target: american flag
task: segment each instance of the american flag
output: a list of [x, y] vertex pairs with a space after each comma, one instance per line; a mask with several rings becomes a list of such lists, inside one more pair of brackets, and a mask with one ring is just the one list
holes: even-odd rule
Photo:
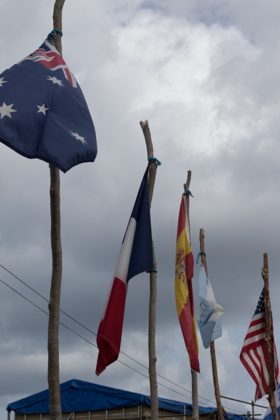
[[[266, 345], [265, 310], [264, 305], [264, 289], [263, 289], [258, 302], [253, 318], [251, 322], [242, 347], [240, 355], [240, 360], [256, 384], [256, 389], [255, 400], [256, 400], [269, 393], [269, 380], [268, 365], [269, 361], [267, 348]], [[274, 356], [274, 370], [275, 384], [277, 382], [279, 371], [276, 348], [273, 340]]]

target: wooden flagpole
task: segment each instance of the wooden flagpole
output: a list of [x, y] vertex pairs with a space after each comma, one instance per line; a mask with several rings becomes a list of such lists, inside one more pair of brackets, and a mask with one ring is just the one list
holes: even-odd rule
[[[191, 368], [192, 386], [192, 399], [193, 413], [192, 417], [194, 420], [198, 420], [199, 418], [198, 396], [198, 394], [197, 372], [192, 369]], [[191, 172], [192, 171], [188, 170], [186, 183], [184, 185], [184, 191], [189, 191], [189, 189], [191, 181]], [[189, 209], [190, 203], [189, 194], [186, 194], [186, 203], [188, 215], [189, 229], [189, 233], [190, 231], [190, 218]], [[191, 238], [190, 241], [191, 243]]]
[[[150, 289], [149, 312], [149, 332], [148, 337], [149, 359], [149, 375], [150, 381], [151, 403], [151, 420], [158, 420], [158, 395], [157, 382], [156, 363], [157, 359], [156, 354], [155, 336], [156, 330], [156, 312], [157, 290], [157, 264], [155, 255], [154, 242], [153, 243], [153, 270], [150, 274]], [[149, 204], [151, 208], [155, 180], [158, 163], [157, 162], [153, 155], [153, 145], [148, 121], [141, 121], [140, 123], [145, 139], [149, 164], [148, 184]]]
[[[217, 420], [223, 420], [224, 418], [224, 412], [223, 407], [221, 401], [219, 384], [218, 375], [217, 363], [216, 359], [215, 346], [215, 341], [213, 340], [210, 344], [210, 349], [212, 369], [212, 373], [214, 386], [215, 395], [217, 407]], [[201, 228], [200, 231], [199, 235], [200, 247], [200, 251], [201, 261], [205, 271], [207, 277], [208, 275], [207, 262], [205, 250], [205, 232], [203, 228]]]
[[[61, 234], [60, 203], [60, 176], [59, 169], [50, 164], [50, 202], [51, 224], [51, 237], [52, 259], [52, 273], [50, 294], [49, 307], [48, 342], [48, 374], [49, 400], [50, 420], [62, 420], [60, 389], [59, 364], [59, 331], [60, 309], [61, 282], [62, 280], [62, 257]], [[62, 11], [65, 0], [56, 0], [54, 5], [53, 16], [53, 23], [55, 47], [62, 55], [61, 33], [62, 35]]]
[[269, 358], [268, 362], [269, 384], [269, 391], [268, 398], [271, 408], [274, 419], [279, 420], [279, 418], [275, 396], [274, 392], [276, 388], [275, 373], [274, 347], [273, 327], [272, 322], [272, 314], [269, 293], [269, 274], [268, 257], [267, 253], [263, 253], [263, 262], [262, 275], [264, 283], [264, 302], [265, 314], [266, 336], [266, 342], [268, 357]]

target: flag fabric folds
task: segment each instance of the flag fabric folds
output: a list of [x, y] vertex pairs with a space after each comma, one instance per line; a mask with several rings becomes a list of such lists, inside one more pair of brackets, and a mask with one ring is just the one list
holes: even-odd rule
[[194, 315], [194, 304], [192, 284], [194, 260], [190, 242], [189, 219], [187, 208], [186, 197], [183, 193], [179, 213], [177, 233], [176, 252], [175, 288], [175, 293], [177, 312], [184, 340], [189, 356], [191, 368], [199, 373], [198, 344], [196, 326]]
[[[243, 344], [240, 355], [240, 360], [256, 384], [255, 400], [256, 400], [269, 393], [269, 374], [268, 363], [269, 365], [268, 352], [266, 346], [266, 330], [265, 319], [264, 296], [264, 288], [259, 299], [258, 303]], [[276, 349], [274, 342], [273, 343], [274, 353], [275, 383], [277, 383], [279, 371]]]
[[118, 260], [114, 276], [111, 290], [103, 318], [99, 325], [97, 336], [97, 344], [99, 351], [96, 368], [96, 374], [99, 375], [110, 364], [117, 360], [120, 349], [125, 307], [128, 282], [131, 278], [145, 271], [150, 272], [153, 270], [153, 251], [149, 201], [148, 200], [148, 167], [142, 181], [134, 206], [123, 240]]
[[46, 40], [36, 51], [9, 69], [0, 74], [0, 141], [20, 154], [29, 158], [38, 158], [51, 164], [65, 172], [75, 165], [85, 162], [94, 161], [97, 153], [95, 129], [83, 94], [75, 78], [60, 54], [50, 40]]
[[205, 272], [203, 264], [200, 265], [198, 278], [199, 284], [199, 316], [198, 323], [200, 331], [203, 344], [205, 348], [208, 348], [211, 342], [212, 341], [218, 338], [222, 335], [222, 330], [220, 317], [224, 311], [224, 310], [216, 301], [212, 286]]

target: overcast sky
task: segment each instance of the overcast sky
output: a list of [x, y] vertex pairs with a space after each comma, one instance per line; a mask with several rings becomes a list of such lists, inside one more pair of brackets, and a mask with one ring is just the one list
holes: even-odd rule
[[[276, 340], [280, 353], [280, 308], [278, 304], [280, 293], [279, 223], [280, 85], [280, 1], [224, 0], [113, 0], [66, 0], [63, 15], [63, 55], [81, 85], [95, 124], [99, 151], [95, 163], [82, 164], [61, 175], [61, 196], [63, 264], [62, 308], [95, 332], [102, 315], [122, 239], [146, 165], [146, 149], [139, 121], [148, 119], [152, 134], [155, 156], [163, 163], [158, 169], [152, 208], [152, 226], [158, 264], [157, 353], [157, 372], [185, 389], [191, 390], [189, 363], [177, 317], [174, 294], [174, 266], [177, 219], [181, 195], [188, 169], [192, 170], [191, 230], [194, 255], [199, 251], [198, 230], [204, 226], [209, 275], [218, 301], [224, 308], [222, 337], [215, 342], [222, 395], [249, 401], [254, 397], [256, 387], [239, 360], [239, 353], [262, 288], [261, 268], [263, 251], [268, 251], [270, 267], [270, 285]], [[48, 298], [51, 274], [49, 196], [49, 168], [45, 162], [23, 158], [0, 143], [0, 263]], [[47, 388], [47, 316], [0, 283], [0, 407], [4, 417], [6, 404]], [[0, 0], [0, 73], [36, 49], [51, 30], [53, 1], [32, 1]], [[118, 362], [114, 363], [99, 378], [95, 374], [97, 351], [95, 347], [61, 327], [61, 382], [74, 378], [149, 394], [149, 380]], [[129, 283], [122, 347], [124, 352], [147, 366], [147, 344], [149, 277], [143, 273]], [[200, 346], [201, 373], [198, 378], [199, 395], [214, 401], [209, 351]], [[47, 304], [0, 267], [0, 278], [47, 311]], [[179, 400], [191, 401], [191, 394], [160, 378], [159, 382], [179, 393], [159, 385], [159, 395]], [[62, 317], [62, 321], [94, 344], [95, 337]], [[240, 412], [247, 412], [247, 406], [224, 401], [224, 405]], [[147, 375], [147, 371], [122, 355], [120, 360]]]

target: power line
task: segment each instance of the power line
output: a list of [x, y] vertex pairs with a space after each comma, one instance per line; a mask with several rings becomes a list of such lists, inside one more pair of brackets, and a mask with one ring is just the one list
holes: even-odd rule
[[[18, 281], [48, 303], [48, 299], [43, 295], [18, 276], [1, 264], [0, 263], [0, 267], [2, 268], [11, 275]], [[43, 313], [48, 316], [48, 312], [43, 309], [28, 298], [19, 292], [14, 288], [2, 280], [0, 278], [0, 281], [14, 292], [20, 296]], [[60, 312], [70, 319], [75, 323], [96, 337], [96, 333], [76, 319], [68, 313], [61, 309]], [[97, 348], [96, 344], [86, 338], [80, 334], [64, 323], [60, 321], [60, 325], [80, 338], [92, 346]], [[191, 391], [161, 375], [157, 373], [157, 376], [181, 389], [185, 392], [191, 393]], [[126, 367], [132, 370], [145, 378], [149, 379], [149, 377], [140, 371], [129, 365], [121, 360], [118, 359], [117, 361]], [[135, 359], [126, 353], [122, 351], [119, 352], [128, 358], [148, 371], [148, 367]], [[186, 398], [186, 395], [178, 391], [173, 389], [162, 383], [158, 382], [158, 385], [163, 387], [173, 392]], [[211, 403], [211, 404], [215, 405], [215, 402], [205, 397], [201, 396], [200, 395], [199, 400], [204, 400]], [[237, 411], [235, 410], [229, 409], [232, 411]]]
[[[18, 281], [33, 292], [38, 296], [48, 303], [49, 300], [43, 295], [18, 276], [11, 271], [3, 265], [1, 263], [0, 266], [3, 269], [11, 275]], [[87, 331], [95, 336], [97, 335], [95, 332], [83, 324], [68, 313], [62, 309], [60, 309], [60, 312], [70, 319], [75, 323]], [[121, 349], [120, 353], [125, 356], [132, 361], [147, 370], [148, 370], [148, 367], [123, 351]], [[184, 391], [186, 391], [191, 394], [191, 391], [181, 386], [159, 374], [158, 375], [158, 376], [181, 389]], [[209, 401], [213, 403], [214, 402], [205, 398], [208, 402]], [[95, 347], [97, 347], [96, 344]]]
[[[0, 281], [3, 284], [19, 296], [25, 300], [37, 309], [44, 314], [48, 316], [48, 312], [35, 303], [3, 280], [1, 278]], [[64, 323], [60, 321], [60, 325], [80, 338], [92, 346], [96, 348], [97, 348], [96, 344], [80, 334], [76, 331]], [[120, 360], [116, 360], [120, 363], [126, 367], [132, 370], [136, 373], [146, 378], [147, 379], [149, 379], [149, 376], [148, 376], [124, 362]], [[185, 395], [165, 385], [158, 382], [158, 386], [159, 385], [177, 394], [185, 397]]]
[[[22, 279], [7, 268], [4, 265], [0, 264], [0, 267], [7, 272], [26, 287], [38, 296], [48, 303], [48, 299]], [[48, 311], [45, 310], [14, 288], [4, 281], [5, 280], [0, 279], [0, 282], [25, 300], [36, 308], [43, 313], [48, 316]], [[76, 319], [64, 310], [60, 309], [60, 312], [67, 317], [72, 321], [78, 325], [91, 334], [95, 336], [97, 335], [94, 331], [89, 328]], [[77, 332], [66, 324], [60, 321], [60, 325], [92, 346], [97, 348], [96, 344], [91, 341]], [[158, 373], [157, 376], [182, 390], [191, 394], [191, 391], [178, 384]], [[149, 376], [129, 365], [121, 360], [118, 359], [117, 361], [126, 367], [132, 370], [136, 373], [148, 379], [149, 379]], [[148, 370], [148, 367], [126, 353], [120, 350], [120, 353], [135, 363], [147, 370]], [[186, 398], [186, 395], [178, 391], [173, 389], [162, 383], [158, 382], [158, 385], [163, 387], [173, 392]], [[204, 400], [211, 403], [215, 405], [215, 402], [205, 397], [201, 396], [200, 395], [199, 400]], [[231, 411], [235, 411], [238, 413], [242, 413], [236, 410], [230, 409]]]
[[[48, 316], [48, 312], [35, 303], [30, 299], [25, 296], [17, 290], [4, 281], [5, 280], [0, 279], [0, 282], [3, 284], [19, 296], [25, 300], [37, 309], [44, 314]], [[86, 338], [70, 327], [64, 323], [60, 321], [60, 325], [92, 346], [97, 348], [96, 344]], [[121, 363], [124, 366], [128, 368], [147, 379], [149, 379], [149, 376], [129, 365], [121, 360], [118, 359], [117, 362]], [[162, 383], [158, 382], [158, 385], [175, 393], [181, 396], [186, 397], [186, 395], [178, 391], [173, 389]], [[181, 388], [185, 391], [185, 389], [179, 385], [175, 383], [160, 375], [157, 375], [168, 381]], [[215, 405], [215, 403], [205, 397], [200, 397], [200, 399], [204, 399], [210, 402]], [[230, 411], [235, 411], [238, 413], [242, 413], [236, 410], [230, 409]]]
[[[44, 314], [48, 316], [48, 312], [35, 303], [17, 290], [4, 281], [4, 280], [0, 279], [0, 282], [10, 289], [15, 293], [32, 305]], [[92, 346], [96, 348], [97, 348], [96, 344], [80, 334], [76, 331], [63, 322], [59, 321], [59, 324], [69, 331], [76, 335]], [[148, 376], [139, 371], [122, 361], [118, 361], [122, 364], [127, 367], [131, 369], [135, 372], [145, 377], [145, 378], [149, 378]], [[175, 391], [170, 388], [167, 388], [175, 392], [178, 392], [176, 391]], [[161, 385], [164, 386], [166, 385]]]

